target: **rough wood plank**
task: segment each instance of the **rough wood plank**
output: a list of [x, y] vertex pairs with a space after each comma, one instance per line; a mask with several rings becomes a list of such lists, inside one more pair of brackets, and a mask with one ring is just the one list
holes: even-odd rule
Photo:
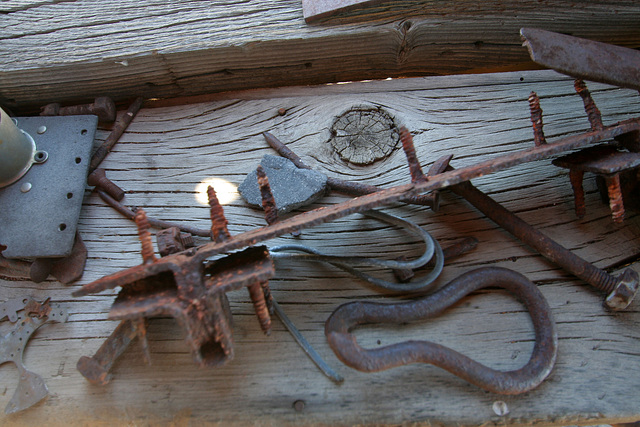
[[[141, 262], [134, 225], [104, 205], [96, 195], [87, 193], [79, 227], [91, 255], [82, 281], [68, 287], [52, 281], [37, 285], [25, 280], [0, 280], [3, 299], [29, 294], [39, 299], [48, 296], [69, 306], [70, 322], [43, 327], [33, 338], [24, 357], [27, 366], [44, 377], [52, 394], [43, 403], [18, 415], [0, 417], [2, 425], [127, 423], [136, 424], [202, 423], [319, 424], [418, 423], [457, 425], [542, 423], [560, 425], [630, 421], [640, 419], [640, 374], [637, 369], [640, 347], [638, 301], [625, 313], [612, 314], [602, 307], [603, 296], [526, 248], [449, 192], [443, 192], [443, 209], [436, 214], [419, 207], [397, 206], [388, 210], [418, 222], [444, 244], [472, 234], [481, 241], [477, 250], [451, 263], [437, 282], [442, 285], [466, 271], [489, 264], [515, 269], [534, 281], [548, 299], [557, 322], [560, 342], [558, 361], [550, 378], [534, 391], [511, 398], [484, 392], [433, 366], [413, 365], [374, 374], [359, 373], [340, 364], [327, 345], [322, 328], [327, 316], [342, 303], [356, 299], [385, 300], [383, 296], [337, 269], [313, 262], [281, 261], [271, 285], [275, 298], [324, 358], [347, 379], [340, 387], [322, 376], [276, 319], [271, 337], [262, 336], [246, 291], [229, 294], [235, 324], [236, 358], [225, 367], [202, 371], [193, 364], [178, 326], [171, 319], [155, 319], [149, 330], [152, 366], [144, 366], [140, 347], [132, 345], [114, 367], [114, 379], [106, 388], [89, 385], [74, 367], [79, 356], [92, 354], [116, 325], [106, 317], [116, 291], [77, 299], [69, 296], [80, 285]], [[208, 228], [208, 209], [196, 201], [196, 185], [208, 177], [218, 177], [237, 185], [269, 150], [260, 133], [272, 131], [316, 169], [334, 176], [388, 186], [407, 182], [408, 172], [401, 149], [371, 166], [349, 166], [328, 148], [329, 129], [335, 115], [351, 105], [369, 104], [383, 107], [414, 132], [418, 155], [425, 167], [443, 154], [454, 153], [454, 166], [464, 166], [509, 151], [527, 148], [533, 143], [527, 98], [532, 89], [541, 96], [547, 140], [587, 129], [588, 124], [571, 79], [548, 71], [419, 79], [243, 93], [203, 103], [143, 109], [103, 164], [110, 178], [127, 189], [126, 204], [142, 206], [153, 216]], [[611, 221], [608, 207], [600, 203], [592, 176], [586, 179], [587, 217], [576, 220], [566, 171], [542, 160], [476, 180], [475, 184], [537, 227], [589, 261], [615, 272], [640, 255], [640, 216], [633, 212], [621, 227]], [[376, 347], [409, 339], [428, 339], [447, 345], [497, 369], [513, 369], [525, 363], [532, 348], [532, 330], [524, 309], [504, 293], [485, 291], [466, 299], [445, 315], [427, 322], [362, 328], [357, 334], [363, 346]], [[299, 241], [334, 254], [363, 254], [391, 258], [416, 251], [415, 245], [397, 230], [354, 216], [306, 230]], [[596, 84], [589, 84], [606, 124], [640, 115], [640, 98], [635, 92]], [[262, 215], [237, 199], [224, 206], [233, 235], [265, 224]], [[7, 364], [0, 369], [0, 408], [8, 402], [17, 379], [14, 368]], [[511, 413], [499, 418], [491, 408], [495, 400], [506, 401]], [[345, 197], [332, 193], [314, 206], [337, 203]], [[303, 399], [305, 410], [296, 413], [293, 403]], [[287, 235], [268, 244], [298, 241]], [[109, 129], [99, 131], [96, 145], [106, 137]]]
[[496, 2], [457, 1], [445, 2], [432, 0], [387, 2], [312, 25], [305, 24], [300, 0], [201, 1], [195, 0], [172, 2], [149, 0], [133, 3], [111, 0], [99, 2], [83, 1], [12, 1], [1, 3], [0, 42], [0, 104], [14, 109], [38, 107], [48, 102], [77, 102], [105, 94], [121, 100], [140, 95], [146, 97], [172, 97], [232, 90], [407, 76], [464, 73], [473, 70], [507, 70], [533, 66], [520, 42], [518, 30], [524, 26], [537, 27], [635, 48], [640, 47], [640, 34], [637, 27], [640, 11], [633, 0], [585, 2], [553, 0], [542, 3], [507, 0]]

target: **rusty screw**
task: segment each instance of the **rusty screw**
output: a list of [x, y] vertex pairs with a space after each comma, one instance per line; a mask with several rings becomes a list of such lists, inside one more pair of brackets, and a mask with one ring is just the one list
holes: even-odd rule
[[256, 283], [247, 287], [249, 292], [250, 298], [252, 302], [262, 330], [266, 335], [270, 335], [271, 329], [271, 319], [269, 309], [269, 305], [265, 297], [265, 289], [268, 289], [268, 285], [264, 285], [260, 283]]
[[540, 106], [540, 101], [538, 96], [536, 92], [532, 91], [528, 99], [530, 108], [531, 119], [533, 127], [534, 137], [535, 146], [546, 144], [546, 140], [544, 135], [543, 128], [542, 110]]
[[265, 217], [266, 221], [269, 225], [274, 224], [277, 220], [277, 210], [275, 202], [274, 197], [271, 190], [268, 178], [261, 164], [256, 169], [257, 175], [257, 179], [260, 190], [262, 205], [265, 212]]
[[116, 184], [107, 178], [105, 170], [101, 168], [98, 168], [91, 172], [87, 178], [87, 183], [91, 186], [93, 186], [101, 188], [117, 201], [122, 201], [125, 195], [125, 191]]
[[580, 79], [576, 79], [574, 83], [575, 90], [582, 99], [584, 104], [585, 111], [587, 114], [589, 122], [593, 131], [602, 130], [603, 126], [601, 114], [594, 101], [584, 81]]
[[62, 107], [57, 103], [53, 103], [42, 107], [40, 115], [43, 116], [58, 116], [81, 115], [97, 115], [100, 121], [111, 122], [115, 121], [116, 115], [116, 106], [112, 99], [108, 97], [97, 97], [93, 103], [74, 106]]
[[149, 231], [149, 224], [147, 220], [146, 213], [143, 209], [139, 209], [136, 213], [134, 220], [135, 220], [138, 229], [138, 233], [142, 248], [141, 252], [143, 260], [143, 264], [150, 264], [156, 261], [151, 235]]

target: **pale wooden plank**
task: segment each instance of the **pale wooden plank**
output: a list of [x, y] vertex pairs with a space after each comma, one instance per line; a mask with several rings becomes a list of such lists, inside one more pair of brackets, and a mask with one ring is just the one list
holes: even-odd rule
[[432, 0], [392, 2], [354, 12], [314, 25], [305, 24], [300, 0], [203, 1], [199, 0], [169, 2], [154, 0], [132, 3], [116, 0], [100, 1], [5, 1], [0, 6], [3, 17], [0, 27], [0, 101], [5, 107], [29, 109], [50, 102], [76, 102], [107, 94], [121, 101], [139, 95], [147, 97], [173, 97], [241, 89], [312, 84], [393, 77], [459, 73], [482, 70], [510, 70], [531, 67], [526, 50], [521, 45], [518, 30], [524, 26], [537, 27], [635, 48], [640, 47], [640, 35], [637, 29], [640, 11], [633, 0], [586, 2], [548, 1], [543, 4], [506, 0], [495, 2], [460, 1], [449, 3]]
[[[486, 265], [509, 267], [535, 281], [548, 299], [557, 322], [560, 341], [558, 362], [550, 378], [534, 391], [511, 398], [484, 392], [434, 367], [414, 365], [374, 374], [359, 373], [342, 365], [327, 346], [323, 331], [324, 321], [339, 304], [361, 298], [384, 300], [383, 296], [330, 266], [298, 261], [279, 262], [272, 286], [274, 296], [318, 351], [347, 379], [338, 387], [317, 371], [277, 320], [270, 338], [262, 335], [245, 290], [230, 294], [237, 357], [225, 367], [202, 371], [193, 364], [176, 323], [169, 319], [152, 320], [149, 336], [153, 365], [144, 366], [139, 346], [132, 346], [114, 368], [114, 380], [106, 387], [90, 386], [74, 368], [79, 356], [92, 354], [116, 325], [106, 317], [115, 292], [73, 299], [70, 292], [80, 285], [141, 262], [135, 226], [105, 205], [94, 193], [86, 196], [79, 227], [91, 255], [82, 281], [69, 287], [52, 281], [37, 285], [25, 280], [1, 281], [5, 299], [26, 294], [67, 303], [71, 315], [68, 324], [44, 326], [31, 341], [24, 358], [28, 367], [44, 376], [52, 393], [45, 402], [19, 415], [0, 417], [3, 425], [38, 424], [167, 424], [171, 423], [278, 424], [428, 423], [448, 425], [613, 423], [638, 419], [640, 337], [637, 327], [640, 317], [637, 301], [627, 312], [613, 314], [602, 308], [602, 295], [533, 253], [448, 191], [444, 191], [442, 210], [436, 214], [419, 207], [393, 207], [388, 210], [418, 222], [444, 244], [472, 234], [480, 240], [479, 248], [450, 264], [437, 282], [441, 285], [468, 270]], [[103, 164], [111, 178], [127, 190], [126, 204], [142, 206], [153, 216], [208, 228], [208, 209], [194, 200], [195, 186], [206, 177], [219, 177], [237, 185], [269, 150], [260, 133], [266, 130], [276, 134], [316, 169], [335, 176], [387, 186], [407, 182], [408, 172], [401, 149], [372, 166], [348, 166], [327, 149], [328, 130], [334, 116], [351, 105], [381, 105], [415, 133], [417, 151], [425, 166], [443, 154], [454, 153], [454, 166], [461, 166], [532, 145], [527, 96], [532, 89], [540, 94], [545, 115], [545, 131], [549, 140], [588, 128], [579, 97], [573, 94], [572, 80], [547, 71], [418, 79], [337, 86], [245, 92], [201, 103], [143, 109]], [[625, 260], [635, 260], [640, 252], [639, 216], [633, 212], [621, 227], [611, 223], [608, 207], [601, 204], [592, 177], [586, 180], [587, 217], [577, 221], [572, 210], [571, 191], [566, 172], [543, 160], [476, 180], [475, 184], [527, 220], [597, 266], [618, 271]], [[512, 369], [524, 364], [532, 348], [531, 324], [521, 306], [505, 294], [486, 291], [466, 300], [440, 318], [408, 325], [366, 327], [357, 334], [364, 346], [376, 347], [409, 339], [430, 339], [449, 346], [498, 369]], [[300, 240], [326, 252], [391, 257], [417, 250], [403, 234], [355, 216], [305, 230]], [[635, 92], [596, 84], [589, 84], [607, 124], [640, 114], [640, 99]], [[233, 235], [265, 224], [261, 215], [237, 199], [224, 207]], [[4, 393], [0, 394], [0, 407], [9, 401], [17, 376], [9, 364], [0, 369]], [[495, 400], [505, 400], [511, 412], [502, 419], [491, 410]], [[346, 198], [332, 193], [314, 206], [337, 203]], [[302, 412], [294, 411], [293, 402], [302, 399], [306, 405]], [[298, 241], [288, 235], [267, 243]], [[105, 139], [107, 129], [99, 131], [96, 144]], [[276, 113], [280, 107], [288, 109], [283, 117]]]

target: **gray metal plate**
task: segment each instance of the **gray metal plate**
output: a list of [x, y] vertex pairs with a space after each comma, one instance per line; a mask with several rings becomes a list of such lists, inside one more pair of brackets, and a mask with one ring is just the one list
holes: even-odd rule
[[[8, 247], [1, 254], [7, 258], [65, 257], [71, 253], [83, 199], [90, 159], [98, 118], [94, 116], [70, 116], [66, 117], [31, 117], [17, 118], [19, 128], [30, 134], [35, 141], [37, 149], [48, 152], [48, 160], [42, 164], [34, 164], [24, 177], [15, 183], [0, 190], [0, 243]], [[31, 189], [26, 192], [20, 191], [26, 183], [31, 183]], [[47, 129], [42, 133], [37, 133], [43, 126]]]

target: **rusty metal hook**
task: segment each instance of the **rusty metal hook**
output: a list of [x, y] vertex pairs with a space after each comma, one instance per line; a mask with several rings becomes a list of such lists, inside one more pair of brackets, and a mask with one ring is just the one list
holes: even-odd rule
[[[403, 228], [419, 237], [424, 245], [422, 256], [410, 261], [388, 260], [354, 256], [337, 256], [327, 255], [313, 248], [304, 245], [296, 244], [281, 245], [269, 248], [272, 258], [276, 259], [289, 258], [294, 258], [326, 262], [380, 288], [395, 292], [423, 292], [427, 291], [442, 271], [444, 264], [444, 254], [439, 244], [430, 234], [417, 224], [394, 215], [374, 210], [362, 212], [363, 215]], [[407, 283], [396, 283], [374, 277], [357, 269], [352, 265], [364, 265], [376, 267], [403, 269], [418, 269], [433, 260], [434, 264], [429, 273], [419, 280]], [[294, 251], [305, 253], [287, 253]]]
[[[520, 394], [537, 387], [550, 373], [555, 363], [557, 350], [557, 333], [550, 309], [544, 297], [534, 284], [521, 274], [505, 268], [488, 267], [474, 270], [460, 276], [435, 293], [413, 301], [390, 304], [373, 302], [353, 302], [342, 305], [330, 316], [325, 325], [325, 333], [330, 346], [341, 361], [354, 369], [366, 372], [374, 372], [417, 362], [436, 365], [483, 389], [499, 394]], [[359, 325], [375, 323], [399, 323], [435, 317], [470, 293], [486, 287], [500, 287], [515, 295], [526, 307], [531, 317], [535, 333], [535, 344], [529, 361], [520, 369], [505, 372], [492, 369], [462, 354], [441, 345], [428, 341], [407, 341], [377, 349], [366, 349], [357, 344], [355, 336], [350, 331]]]

